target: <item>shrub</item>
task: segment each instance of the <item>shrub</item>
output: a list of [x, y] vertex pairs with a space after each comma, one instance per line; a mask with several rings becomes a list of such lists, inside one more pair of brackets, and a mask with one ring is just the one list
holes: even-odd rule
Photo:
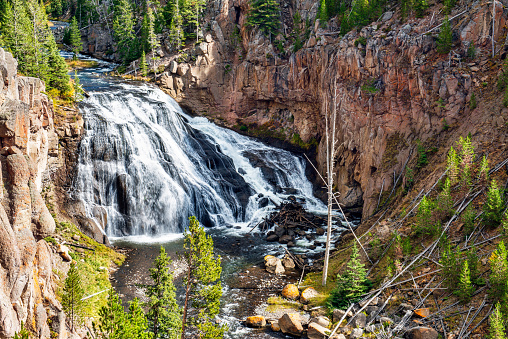
[[248, 15], [247, 20], [247, 27], [252, 27], [256, 26], [267, 36], [276, 35], [279, 29], [280, 25], [280, 10], [279, 5], [276, 0], [254, 0], [251, 5], [251, 9]]
[[353, 247], [351, 256], [344, 273], [337, 276], [337, 286], [331, 293], [327, 304], [330, 308], [335, 307], [333, 308], [346, 309], [352, 303], [358, 301], [363, 293], [365, 293], [368, 288], [366, 276], [366, 271], [363, 264], [361, 263], [359, 251], [355, 243]]
[[464, 224], [463, 228], [463, 232], [465, 236], [469, 236], [474, 230], [475, 225], [474, 223], [476, 216], [476, 212], [472, 206], [473, 205], [469, 205], [464, 211], [461, 216], [461, 220]]
[[502, 68], [502, 70], [497, 82], [497, 86], [500, 91], [501, 91], [507, 88], [508, 86], [508, 62], [505, 62], [505, 63]]
[[498, 245], [496, 249], [492, 254], [489, 259], [490, 264], [491, 272], [489, 279], [490, 285], [491, 287], [490, 292], [490, 296], [496, 299], [503, 298], [508, 291], [508, 262], [507, 260], [508, 254], [503, 240]]
[[439, 220], [443, 220], [450, 217], [454, 214], [453, 207], [453, 199], [451, 196], [450, 190], [451, 186], [451, 182], [449, 178], [446, 178], [442, 191], [437, 198], [437, 212]]
[[432, 235], [436, 234], [440, 226], [439, 222], [434, 222], [433, 217], [433, 213], [436, 207], [435, 202], [425, 196], [424, 196], [419, 205], [418, 210], [417, 217], [416, 215], [417, 220], [414, 226], [414, 230], [417, 236], [422, 234], [427, 235]]
[[453, 248], [450, 242], [445, 238], [444, 243], [443, 250], [441, 255], [440, 264], [443, 265], [442, 270], [442, 274], [446, 286], [452, 289], [456, 288], [458, 281], [458, 275], [457, 268], [458, 264], [457, 249]]
[[468, 260], [465, 260], [462, 266], [459, 279], [458, 289], [454, 292], [464, 304], [470, 301], [474, 288], [471, 282], [471, 273], [469, 267]]
[[451, 185], [453, 185], [458, 181], [459, 173], [459, 157], [452, 145], [448, 153], [447, 160], [447, 168], [448, 170], [447, 175], [450, 180]]
[[417, 143], [417, 150], [418, 156], [416, 168], [419, 169], [427, 165], [428, 164], [427, 151], [423, 146], [419, 140]]
[[360, 37], [354, 41], [354, 45], [357, 47], [360, 44], [364, 46], [368, 45], [367, 44], [367, 39], [364, 37]]
[[472, 110], [476, 108], [477, 107], [477, 103], [475, 93], [472, 93], [470, 98], [469, 105], [470, 109], [472, 109]]
[[504, 320], [505, 319], [503, 314], [501, 311], [501, 307], [499, 302], [498, 302], [494, 310], [490, 316], [489, 318], [490, 326], [490, 338], [493, 339], [506, 339], [505, 331]]
[[473, 41], [472, 40], [469, 44], [468, 48], [466, 53], [468, 58], [470, 59], [474, 59], [476, 57], [477, 51]]

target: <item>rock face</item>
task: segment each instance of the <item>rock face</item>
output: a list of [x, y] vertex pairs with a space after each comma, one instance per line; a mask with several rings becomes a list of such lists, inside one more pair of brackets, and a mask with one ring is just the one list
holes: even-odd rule
[[[247, 133], [258, 135], [267, 130], [280, 139], [291, 140], [296, 134], [302, 141], [321, 140], [317, 152], [319, 170], [324, 174], [326, 146], [324, 142], [325, 116], [330, 113], [332, 85], [337, 82], [337, 97], [341, 105], [338, 115], [336, 183], [341, 202], [348, 208], [363, 208], [363, 216], [370, 215], [375, 208], [382, 184], [386, 191], [393, 181], [393, 172], [400, 173], [415, 146], [416, 140], [426, 141], [442, 132], [444, 120], [449, 126], [462, 121], [472, 114], [467, 104], [470, 96], [482, 79], [475, 72], [480, 65], [461, 67], [460, 61], [437, 54], [435, 36], [423, 33], [440, 22], [442, 17], [430, 23], [430, 17], [415, 20], [410, 24], [399, 24], [397, 14], [385, 13], [380, 20], [358, 31], [352, 31], [342, 37], [326, 33], [316, 24], [303, 48], [295, 53], [277, 51], [273, 44], [258, 31], [249, 31], [244, 25], [249, 7], [249, 0], [241, 0], [225, 4], [213, 3], [217, 15], [209, 21], [211, 37], [186, 53], [194, 57], [185, 59], [170, 53], [164, 55], [158, 62], [169, 67], [160, 78], [161, 86], [184, 107], [198, 114], [204, 112], [231, 126], [244, 125], [248, 127]], [[465, 51], [471, 41], [477, 46], [486, 46], [492, 27], [489, 7], [476, 3], [453, 27], [459, 38], [457, 48]], [[288, 6], [283, 6], [283, 27], [292, 28], [291, 20], [297, 9], [303, 18], [314, 17], [319, 5], [316, 1], [298, 0]], [[498, 1], [494, 34], [501, 45], [506, 32], [506, 14]], [[236, 28], [240, 27], [239, 42], [232, 42], [230, 38]], [[364, 39], [365, 43], [358, 43], [359, 39]]]
[[0, 142], [1, 146], [0, 155], [1, 173], [0, 182], [3, 186], [0, 194], [0, 339], [10, 338], [18, 331], [22, 322], [41, 338], [49, 338], [48, 314], [54, 324], [59, 324], [66, 319], [58, 316], [62, 309], [61, 305], [55, 296], [53, 269], [54, 256], [48, 244], [42, 239], [55, 231], [55, 223], [40, 194], [43, 177], [47, 175], [48, 153], [58, 147], [57, 138], [54, 131], [52, 104], [44, 93], [46, 87], [40, 79], [17, 76], [17, 61], [0, 47]]

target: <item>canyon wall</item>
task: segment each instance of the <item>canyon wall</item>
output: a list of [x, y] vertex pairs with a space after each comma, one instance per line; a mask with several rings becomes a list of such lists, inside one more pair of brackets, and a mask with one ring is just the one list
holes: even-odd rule
[[45, 85], [40, 79], [17, 75], [17, 62], [11, 55], [0, 48], [0, 162], [1, 166], [0, 217], [0, 338], [11, 338], [19, 329], [22, 322], [36, 334], [38, 338], [49, 338], [51, 329], [56, 333], [63, 333], [65, 316], [62, 311], [62, 307], [55, 294], [58, 277], [55, 273], [57, 269], [62, 270], [62, 261], [43, 238], [55, 233], [55, 222], [40, 194], [44, 182], [49, 179], [48, 163], [54, 162], [58, 149], [58, 142], [53, 123], [54, 115], [52, 103], [45, 94]]
[[[257, 30], [246, 30], [245, 23], [249, 7], [249, 0], [215, 2], [209, 7], [210, 21], [205, 24], [204, 41], [180, 54], [171, 53], [170, 41], [165, 40], [158, 54], [164, 56], [157, 62], [167, 69], [160, 78], [160, 85], [185, 108], [196, 114], [205, 115], [229, 127], [242, 127], [250, 135], [259, 136], [268, 135], [267, 131], [279, 138], [309, 146], [315, 139], [319, 141], [316, 158], [319, 170], [323, 175], [326, 161], [325, 116], [331, 114], [334, 96], [339, 107], [336, 134], [338, 149], [336, 160], [336, 188], [344, 205], [349, 208], [363, 209], [363, 217], [369, 216], [375, 209], [381, 189], [386, 190], [393, 186], [394, 174], [399, 175], [409, 157], [415, 158], [417, 142], [424, 144], [451, 126], [459, 125], [475, 112], [468, 105], [472, 92], [479, 96], [493, 85], [499, 69], [488, 57], [491, 52], [492, 10], [490, 3], [479, 1], [456, 8], [450, 17], [455, 38], [451, 54], [441, 55], [436, 52], [436, 40], [443, 17], [437, 15], [441, 8], [440, 3], [431, 7], [424, 18], [401, 21], [398, 14], [387, 12], [376, 22], [342, 36], [337, 35], [337, 23], [332, 19], [324, 30], [318, 20], [310, 29], [310, 36], [294, 54], [287, 42], [280, 51]], [[289, 35], [292, 29], [292, 17], [297, 10], [304, 18], [314, 19], [318, 2], [299, 0], [293, 2], [282, 2], [282, 31]], [[506, 53], [507, 13], [500, 1], [496, 3], [494, 33], [497, 55]], [[467, 58], [467, 48], [472, 42], [476, 47], [477, 57]], [[283, 40], [280, 35], [274, 40]]]

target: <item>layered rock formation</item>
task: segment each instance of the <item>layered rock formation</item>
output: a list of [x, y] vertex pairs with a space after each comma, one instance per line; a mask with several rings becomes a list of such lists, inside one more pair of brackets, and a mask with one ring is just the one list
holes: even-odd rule
[[48, 210], [40, 193], [43, 180], [47, 175], [48, 153], [57, 149], [58, 145], [53, 124], [54, 115], [51, 102], [44, 93], [45, 86], [41, 79], [17, 76], [17, 62], [11, 55], [0, 48], [0, 142], [2, 147], [0, 151], [1, 174], [0, 209], [0, 338], [10, 338], [19, 330], [21, 321], [36, 334], [38, 338], [50, 338], [50, 330], [47, 317], [53, 317], [53, 330], [57, 331], [64, 318], [59, 301], [55, 298], [55, 277], [53, 271], [58, 260], [43, 238], [55, 232], [55, 221]]
[[[369, 216], [375, 208], [381, 190], [393, 187], [394, 175], [402, 172], [407, 159], [416, 156], [416, 143], [428, 141], [450, 125], [459, 124], [473, 112], [467, 105], [472, 93], [479, 95], [489, 74], [490, 33], [492, 29], [492, 7], [480, 2], [455, 10], [452, 25], [455, 35], [453, 52], [443, 56], [436, 53], [436, 38], [442, 18], [430, 14], [424, 18], [402, 23], [394, 13], [388, 12], [377, 22], [341, 37], [333, 30], [337, 25], [332, 19], [326, 31], [317, 23], [311, 29], [309, 38], [298, 52], [279, 52], [269, 40], [257, 31], [248, 31], [244, 25], [249, 6], [249, 0], [214, 3], [218, 14], [207, 23], [204, 42], [187, 51], [188, 57], [171, 54], [168, 40], [160, 49], [167, 54], [158, 61], [166, 66], [166, 71], [161, 77], [161, 86], [185, 107], [197, 114], [208, 115], [229, 126], [246, 126], [250, 135], [259, 135], [259, 130], [268, 130], [279, 138], [291, 139], [299, 136], [303, 142], [320, 139], [317, 155], [318, 168], [324, 173], [326, 147], [324, 142], [325, 116], [330, 114], [334, 96], [340, 106], [336, 134], [339, 146], [336, 161], [336, 186], [342, 203], [351, 208], [363, 207], [363, 216]], [[291, 32], [293, 15], [296, 11], [313, 20], [317, 7], [317, 1], [282, 2], [283, 31]], [[504, 54], [507, 14], [501, 2], [496, 3], [494, 34], [497, 50]], [[475, 59], [466, 59], [466, 51], [470, 43], [474, 43], [479, 56]]]

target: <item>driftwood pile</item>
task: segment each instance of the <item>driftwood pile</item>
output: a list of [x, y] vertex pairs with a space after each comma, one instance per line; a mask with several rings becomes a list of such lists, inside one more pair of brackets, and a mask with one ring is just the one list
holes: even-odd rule
[[310, 234], [306, 234], [308, 230], [312, 230], [318, 235], [324, 234], [324, 230], [321, 226], [325, 223], [325, 219], [307, 212], [303, 206], [293, 197], [289, 197], [289, 199], [283, 202], [267, 217], [263, 221], [257, 225], [262, 232], [266, 232], [266, 240], [273, 242], [277, 241], [283, 244], [288, 244], [289, 247], [294, 246], [296, 237], [306, 237], [310, 240], [314, 237]]

